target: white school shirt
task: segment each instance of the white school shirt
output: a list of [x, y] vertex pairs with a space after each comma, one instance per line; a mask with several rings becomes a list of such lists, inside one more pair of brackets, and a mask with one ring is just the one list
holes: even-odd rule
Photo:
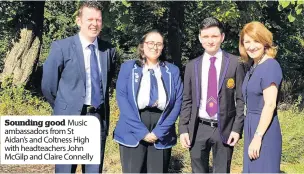
[[[202, 118], [208, 119], [217, 120], [217, 116], [218, 114], [213, 115], [215, 116], [210, 117], [206, 110], [207, 95], [208, 87], [208, 78], [209, 68], [211, 64], [210, 58], [212, 57], [216, 57], [215, 65], [216, 69], [217, 81], [217, 88], [219, 83], [219, 78], [221, 69], [222, 57], [223, 53], [221, 49], [219, 49], [217, 53], [213, 56], [212, 56], [205, 52], [203, 56], [202, 62], [201, 83], [201, 96], [199, 110], [199, 117]], [[220, 90], [218, 89], [217, 89], [218, 91]]]
[[148, 106], [150, 97], [150, 74], [149, 69], [153, 69], [157, 80], [158, 90], [158, 103], [157, 108], [161, 110], [164, 110], [165, 108], [167, 97], [163, 83], [161, 76], [161, 71], [158, 63], [156, 65], [148, 67], [149, 66], [144, 65], [143, 67], [142, 74], [143, 72], [142, 78], [140, 82], [140, 84], [137, 101], [139, 110], [140, 109], [143, 109]]

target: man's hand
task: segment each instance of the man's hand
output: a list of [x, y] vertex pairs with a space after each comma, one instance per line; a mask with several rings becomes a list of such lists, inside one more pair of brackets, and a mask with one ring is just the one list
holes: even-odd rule
[[184, 133], [180, 135], [180, 141], [183, 148], [190, 148], [190, 146], [191, 142], [190, 144], [189, 134], [188, 133]]
[[238, 141], [240, 137], [239, 133], [237, 133], [233, 131], [230, 133], [230, 134], [229, 138], [227, 142], [227, 144], [231, 146], [235, 146], [235, 145]]

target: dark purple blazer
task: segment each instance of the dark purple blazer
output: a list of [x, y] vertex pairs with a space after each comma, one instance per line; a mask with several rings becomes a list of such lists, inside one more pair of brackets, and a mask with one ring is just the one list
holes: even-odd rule
[[[220, 76], [218, 86], [219, 91], [218, 96], [218, 118], [219, 124], [218, 128], [220, 129], [221, 137], [223, 142], [226, 143], [228, 139], [231, 132], [232, 131], [242, 134], [244, 118], [244, 102], [241, 89], [242, 85], [245, 75], [245, 69], [244, 64], [238, 57], [223, 51], [223, 56], [221, 66]], [[198, 113], [200, 104], [201, 92], [201, 82], [202, 62], [203, 54], [187, 63], [185, 71], [184, 80], [183, 102], [182, 105], [179, 123], [179, 133], [189, 133], [190, 137], [191, 144], [193, 144], [193, 137], [195, 137], [199, 121]]]

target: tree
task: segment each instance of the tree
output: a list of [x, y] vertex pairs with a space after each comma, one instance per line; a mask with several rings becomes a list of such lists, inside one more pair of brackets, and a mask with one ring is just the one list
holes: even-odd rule
[[[294, 91], [299, 91], [304, 75], [302, 69], [304, 62], [303, 54], [304, 38], [303, 1], [299, 0], [295, 1], [259, 1], [255, 2], [251, 1], [233, 1], [229, 2], [219, 1], [214, 2], [206, 1], [133, 1], [122, 0], [124, 1], [106, 1], [100, 2], [104, 5], [103, 16], [103, 26], [101, 37], [106, 40], [112, 42], [115, 46], [119, 56], [119, 64], [125, 60], [130, 59], [136, 59], [136, 49], [139, 42], [144, 33], [150, 29], [158, 29], [165, 35], [165, 46], [164, 50], [168, 61], [172, 62], [181, 68], [182, 72], [185, 64], [190, 60], [202, 54], [204, 50], [198, 40], [199, 28], [200, 23], [205, 17], [216, 16], [225, 26], [225, 40], [221, 47], [231, 53], [238, 55], [239, 32], [246, 23], [253, 21], [259, 21], [265, 24], [273, 34], [275, 43], [278, 47], [278, 51], [277, 59], [283, 68], [285, 78], [293, 81], [297, 81], [298, 87]], [[36, 2], [0, 2], [0, 71], [8, 69], [3, 67], [3, 58], [10, 49], [10, 55], [19, 55], [18, 60], [25, 60], [25, 50], [34, 50], [31, 52], [39, 55], [38, 65], [35, 72], [32, 77], [38, 79], [32, 83], [39, 86], [41, 77], [41, 66], [48, 54], [51, 43], [54, 40], [65, 38], [73, 35], [77, 33], [78, 29], [75, 23], [76, 12], [80, 3], [79, 1], [65, 1], [48, 1], [40, 3]], [[20, 44], [20, 34], [23, 28], [29, 28], [30, 24], [34, 28], [42, 30], [34, 30], [33, 38], [29, 38], [27, 44]], [[12, 52], [17, 48], [18, 43], [24, 48], [20, 55]], [[22, 62], [12, 64], [16, 67], [24, 66]], [[288, 22], [291, 18], [290, 13], [296, 18], [293, 22]], [[41, 48], [41, 32], [43, 30], [43, 42]], [[39, 45], [36, 49], [32, 49], [34, 43]], [[44, 9], [44, 13], [38, 10], [38, 6]], [[42, 29], [38, 21], [43, 21], [43, 25]], [[36, 67], [37, 58], [33, 63]], [[37, 43], [34, 38], [39, 38]], [[14, 69], [13, 72], [19, 72]]]
[[[1, 78], [8, 76], [13, 76], [13, 84], [20, 84], [28, 82], [33, 70], [36, 67], [42, 42], [42, 33], [44, 14], [44, 1], [36, 1], [34, 2], [8, 2], [4, 4], [1, 3], [2, 8], [1, 9], [2, 13], [4, 11], [3, 7], [10, 7], [15, 15], [9, 22], [14, 26], [16, 33], [15, 37], [15, 41], [12, 43], [12, 47], [7, 55], [4, 60], [4, 66], [3, 71], [1, 74]], [[14, 5], [22, 7], [21, 9], [14, 9]]]
[[289, 9], [289, 13], [288, 18], [289, 22], [294, 22], [298, 17], [298, 20], [302, 20], [303, 18], [304, 1], [302, 0], [292, 0], [294, 1], [279, 0], [278, 10], [281, 11], [286, 8]]

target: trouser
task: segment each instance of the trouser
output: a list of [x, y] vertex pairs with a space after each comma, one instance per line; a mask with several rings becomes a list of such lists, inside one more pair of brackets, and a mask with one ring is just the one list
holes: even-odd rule
[[230, 146], [223, 143], [220, 134], [218, 126], [215, 127], [205, 124], [208, 120], [202, 119], [205, 121], [200, 121], [197, 132], [194, 142], [193, 147], [191, 147], [190, 152], [192, 172], [195, 173], [210, 173], [209, 162], [209, 156], [212, 148], [213, 160], [213, 173], [230, 173], [230, 169], [232, 156], [233, 152], [233, 147]]
[[[85, 116], [86, 115], [91, 115], [97, 117], [99, 120], [101, 125], [100, 142], [101, 146], [100, 147], [100, 164], [82, 164], [82, 172], [85, 173], [102, 173], [103, 165], [104, 155], [106, 140], [106, 130], [105, 121], [103, 116], [104, 112], [103, 108], [105, 107], [102, 104], [97, 110], [93, 109], [91, 109], [92, 107], [85, 105], [84, 105], [82, 110], [81, 115]], [[55, 173], [74, 173], [76, 172], [77, 164], [56, 164], [55, 167]]]
[[[167, 173], [168, 171], [171, 154], [171, 148], [167, 149], [156, 149], [154, 144], [146, 142], [142, 140], [137, 147], [127, 147], [120, 144], [120, 153], [122, 168], [123, 173]], [[156, 125], [161, 115], [162, 111], [158, 109], [145, 109], [140, 111], [141, 119], [148, 129], [151, 132]]]

